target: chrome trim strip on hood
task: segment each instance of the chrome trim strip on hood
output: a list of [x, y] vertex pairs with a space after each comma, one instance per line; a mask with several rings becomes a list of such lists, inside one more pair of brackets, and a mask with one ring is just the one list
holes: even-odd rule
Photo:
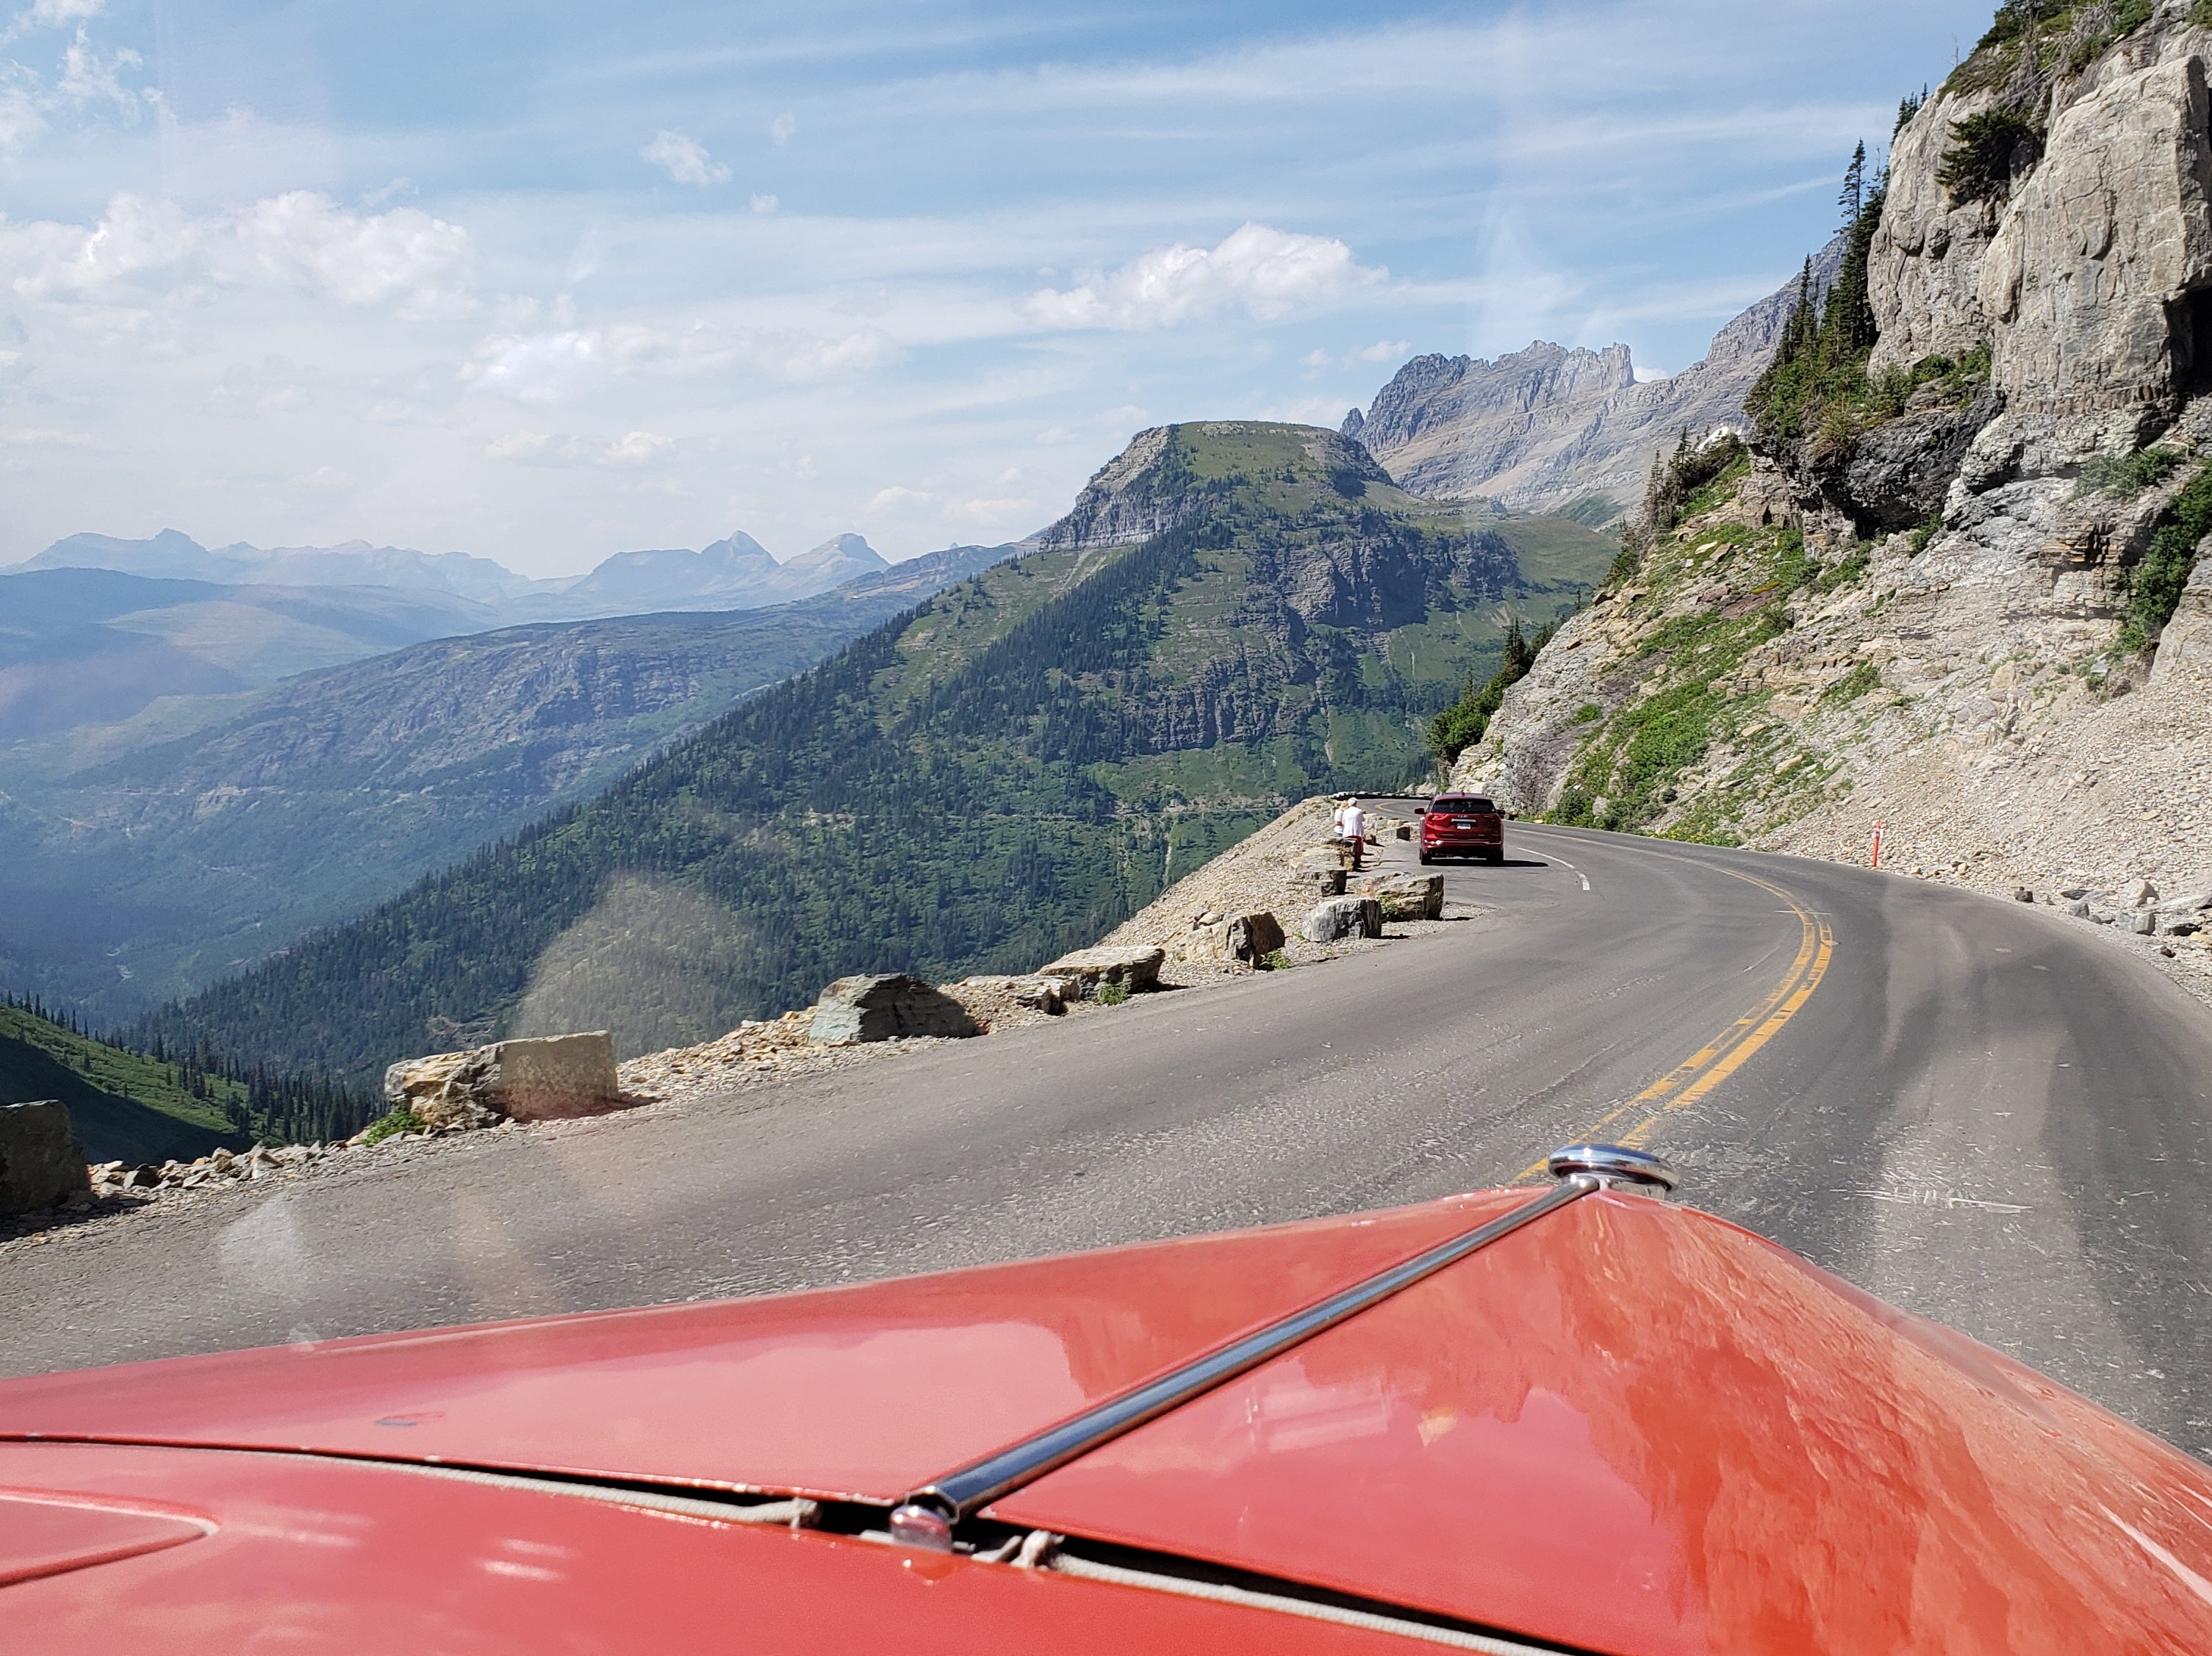
[[996, 1501], [1068, 1462], [1236, 1377], [1611, 1181], [1599, 1174], [1575, 1170], [1542, 1196], [1455, 1237], [1018, 1443], [934, 1479], [903, 1497], [890, 1516], [890, 1534], [898, 1543], [930, 1550], [950, 1550], [956, 1526]]

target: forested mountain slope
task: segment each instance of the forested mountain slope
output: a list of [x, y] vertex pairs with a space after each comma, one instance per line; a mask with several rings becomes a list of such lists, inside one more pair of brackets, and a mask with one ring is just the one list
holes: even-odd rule
[[367, 1078], [395, 1058], [500, 1032], [611, 1026], [625, 1052], [696, 1040], [811, 999], [824, 981], [854, 971], [909, 970], [928, 977], [1034, 966], [1112, 927], [1182, 870], [1316, 790], [1391, 786], [1421, 772], [1425, 721], [1497, 657], [1503, 626], [1516, 615], [1551, 617], [1606, 568], [1614, 545], [1577, 525], [1443, 507], [1404, 494], [1356, 444], [1308, 427], [1215, 422], [1143, 433], [1031, 553], [951, 588], [801, 677], [760, 696], [610, 790], [339, 929], [154, 1016], [149, 1033], [278, 1063]]
[[245, 1149], [252, 1137], [243, 1126], [250, 1088], [226, 1078], [189, 1072], [184, 1067], [107, 1045], [18, 1004], [0, 1003], [0, 1104], [58, 1099], [67, 1106], [75, 1133], [91, 1161], [124, 1160], [136, 1162], [192, 1159], [218, 1147]]
[[[166, 702], [125, 724], [0, 748], [0, 826], [11, 853], [0, 878], [0, 984], [108, 1024], [261, 959], [311, 927], [343, 919], [526, 825], [550, 807], [590, 796], [655, 748], [692, 731], [763, 687], [803, 670], [936, 590], [1010, 555], [1012, 547], [957, 548], [891, 567], [817, 597], [770, 609], [535, 626], [441, 640], [290, 680], [249, 697]], [[137, 580], [98, 570], [58, 570], [10, 579]]]

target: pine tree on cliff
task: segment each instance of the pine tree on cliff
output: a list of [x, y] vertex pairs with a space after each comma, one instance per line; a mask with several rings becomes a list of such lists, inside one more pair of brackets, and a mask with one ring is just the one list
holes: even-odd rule
[[1886, 171], [1868, 179], [1863, 141], [1848, 165], [1839, 203], [1850, 213], [1844, 255], [1834, 282], [1824, 295], [1815, 291], [1809, 258], [1801, 276], [1798, 298], [1773, 357], [1746, 401], [1761, 436], [1769, 441], [1793, 441], [1817, 428], [1822, 409], [1864, 397], [1866, 362], [1878, 332], [1869, 300], [1868, 273], [1871, 246], [1886, 197]]
[[1871, 245], [1886, 197], [1886, 177], [1878, 177], [1868, 190], [1864, 174], [1864, 144], [1861, 143], [1846, 173], [1842, 200], [1853, 209], [1845, 227], [1850, 236], [1838, 274], [1824, 308], [1820, 328], [1820, 355], [1824, 372], [1854, 363], [1873, 348], [1878, 332], [1869, 301], [1868, 275]]
[[1795, 361], [1810, 355], [1818, 332], [1819, 296], [1814, 286], [1812, 259], [1808, 255], [1802, 268], [1797, 296], [1776, 357], [1776, 362]]
[[1761, 435], [1771, 440], [1792, 438], [1797, 434], [1796, 416], [1802, 409], [1816, 367], [1814, 361], [1820, 324], [1818, 300], [1814, 288], [1812, 261], [1808, 256], [1802, 267], [1796, 298], [1771, 360], [1747, 398], [1747, 410], [1752, 414]]

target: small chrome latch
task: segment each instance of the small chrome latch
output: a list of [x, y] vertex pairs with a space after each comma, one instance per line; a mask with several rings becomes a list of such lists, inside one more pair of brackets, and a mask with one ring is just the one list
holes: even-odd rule
[[1624, 1146], [1593, 1143], [1579, 1143], [1560, 1148], [1547, 1157], [1547, 1168], [1555, 1178], [1565, 1179], [1578, 1174], [1590, 1175], [1607, 1186], [1620, 1183], [1656, 1188], [1659, 1192], [1672, 1192], [1680, 1184], [1680, 1174], [1669, 1162], [1650, 1153]]
[[889, 1520], [889, 1531], [895, 1543], [924, 1550], [951, 1552], [954, 1544], [952, 1515], [933, 1501], [910, 1499], [892, 1510]]

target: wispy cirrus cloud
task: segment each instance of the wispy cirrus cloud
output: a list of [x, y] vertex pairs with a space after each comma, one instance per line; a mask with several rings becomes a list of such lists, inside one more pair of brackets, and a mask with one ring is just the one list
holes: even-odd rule
[[755, 329], [702, 321], [683, 330], [634, 324], [489, 338], [480, 343], [459, 373], [462, 381], [474, 389], [526, 403], [555, 403], [579, 391], [595, 376], [756, 374], [786, 382], [808, 382], [862, 372], [896, 360], [900, 347], [878, 330], [864, 329], [835, 337], [795, 329]]
[[484, 452], [489, 458], [527, 464], [563, 468], [593, 467], [628, 470], [647, 466], [671, 457], [678, 444], [673, 437], [648, 431], [632, 430], [610, 441], [540, 431], [523, 430], [502, 433], [485, 444]]

